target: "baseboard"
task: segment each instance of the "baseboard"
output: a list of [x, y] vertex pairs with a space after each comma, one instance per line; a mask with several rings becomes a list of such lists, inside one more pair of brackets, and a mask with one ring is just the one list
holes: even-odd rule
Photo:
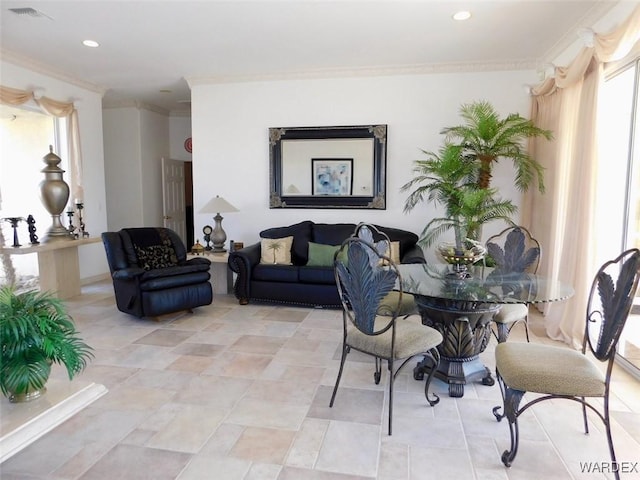
[[108, 280], [111, 278], [109, 272], [89, 277], [82, 278], [80, 281], [81, 286], [83, 286], [103, 281]]
[[15, 404], [11, 404], [7, 399], [2, 399], [2, 429], [0, 433], [0, 464], [8, 459], [98, 399], [108, 391], [104, 385], [94, 383], [86, 384], [71, 382], [57, 382], [51, 379], [47, 384], [47, 392], [40, 398], [31, 402]]

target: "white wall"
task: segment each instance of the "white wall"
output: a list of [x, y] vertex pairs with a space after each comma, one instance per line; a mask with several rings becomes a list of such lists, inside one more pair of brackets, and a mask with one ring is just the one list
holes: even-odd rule
[[140, 109], [141, 154], [140, 158], [142, 171], [141, 182], [143, 199], [143, 222], [141, 226], [163, 226], [162, 177], [161, 158], [169, 156], [169, 117], [146, 109]]
[[135, 106], [108, 108], [103, 111], [107, 186], [108, 220], [110, 230], [117, 230], [127, 227], [150, 226], [162, 226], [162, 192], [161, 157], [169, 157], [169, 116]]
[[[107, 228], [102, 119], [102, 94], [14, 65], [0, 60], [1, 78], [0, 83], [4, 86], [25, 90], [43, 89], [43, 95], [63, 102], [74, 101], [78, 111], [83, 162], [85, 211], [84, 216], [87, 230], [92, 236], [98, 236]], [[79, 249], [80, 273], [82, 279], [100, 276], [108, 272], [108, 268], [102, 243], [86, 245]], [[44, 145], [42, 150], [46, 151], [48, 146]], [[42, 221], [38, 225], [45, 225]]]
[[192, 161], [192, 154], [186, 151], [184, 145], [186, 139], [191, 137], [191, 116], [171, 116], [169, 119], [169, 138], [170, 158], [177, 160], [188, 161]]
[[[424, 158], [420, 150], [438, 150], [444, 139], [439, 133], [442, 127], [460, 124], [459, 110], [460, 104], [483, 99], [491, 102], [502, 115], [517, 112], [528, 117], [530, 102], [524, 84], [537, 82], [537, 74], [532, 71], [501, 71], [482, 73], [463, 73], [298, 80], [201, 85], [192, 85], [192, 108], [194, 191], [194, 212], [198, 211], [213, 194], [219, 194], [238, 208], [240, 212], [226, 214], [223, 224], [229, 239], [250, 243], [257, 241], [259, 231], [266, 228], [286, 225], [307, 219], [319, 222], [351, 222], [368, 221], [419, 232], [434, 214], [433, 207], [427, 204], [419, 205], [409, 214], [402, 213], [406, 194], [400, 192], [401, 186], [411, 179], [412, 161]], [[269, 177], [268, 127], [282, 127], [377, 124], [388, 124], [387, 171], [387, 210], [268, 209]], [[494, 177], [494, 185], [500, 187], [504, 197], [520, 204], [521, 196], [513, 186], [513, 171], [510, 164], [499, 164]], [[211, 216], [195, 213], [195, 231], [212, 222]], [[504, 225], [484, 229], [486, 235]]]
[[141, 162], [139, 161], [141, 153], [140, 120], [139, 110], [133, 106], [124, 108], [108, 108], [103, 110], [104, 136], [104, 153], [106, 161], [105, 167], [107, 208], [108, 216], [108, 230], [115, 231], [127, 227], [143, 225], [143, 204], [141, 184]]

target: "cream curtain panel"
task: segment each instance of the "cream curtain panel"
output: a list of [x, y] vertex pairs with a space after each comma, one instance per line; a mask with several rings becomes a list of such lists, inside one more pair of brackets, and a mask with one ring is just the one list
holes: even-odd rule
[[598, 178], [597, 137], [596, 125], [598, 90], [603, 80], [602, 72], [606, 63], [621, 59], [638, 46], [640, 38], [640, 7], [637, 7], [626, 21], [610, 34], [593, 34], [593, 45], [584, 47], [569, 67], [556, 67], [554, 78], [549, 78], [532, 90], [532, 105], [531, 118], [538, 127], [553, 130], [555, 138], [552, 142], [536, 139], [530, 143], [531, 154], [545, 166], [546, 193], [542, 194], [531, 188], [524, 197], [522, 212], [524, 225], [529, 225], [543, 246], [540, 270], [542, 274], [567, 282], [574, 286], [576, 294], [570, 300], [544, 306], [546, 332], [549, 337], [579, 347], [584, 333], [585, 311], [591, 282], [597, 269], [593, 242], [595, 227], [595, 189]]
[[46, 113], [52, 116], [59, 117], [66, 117], [67, 121], [69, 161], [71, 167], [70, 180], [71, 198], [84, 198], [83, 186], [82, 161], [79, 130], [78, 113], [73, 103], [64, 103], [45, 97], [36, 98], [33, 92], [25, 91], [3, 86], [0, 86], [0, 103], [17, 106], [33, 101]]

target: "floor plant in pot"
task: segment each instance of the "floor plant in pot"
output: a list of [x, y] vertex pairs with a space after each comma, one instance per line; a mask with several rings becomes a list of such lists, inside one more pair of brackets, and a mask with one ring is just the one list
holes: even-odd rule
[[490, 188], [493, 168], [500, 158], [512, 160], [515, 171], [514, 183], [520, 191], [526, 191], [532, 183], [536, 182], [540, 192], [544, 193], [544, 170], [541, 164], [528, 153], [525, 141], [530, 138], [543, 137], [550, 141], [553, 137], [552, 132], [536, 127], [532, 121], [514, 113], [501, 118], [493, 105], [485, 100], [461, 105], [460, 114], [464, 122], [459, 125], [445, 128], [440, 132], [445, 135], [445, 142], [461, 146], [463, 156], [475, 163], [477, 172], [475, 180], [479, 188], [485, 189]]
[[27, 401], [40, 397], [46, 390], [45, 385], [50, 375], [52, 364], [65, 365], [70, 380], [83, 370], [93, 356], [91, 347], [81, 340], [75, 326], [62, 301], [50, 293], [33, 290], [18, 292], [14, 286], [9, 285], [0, 287], [0, 391], [13, 402]]
[[497, 198], [497, 189], [487, 188], [479, 188], [476, 182], [477, 169], [475, 163], [463, 155], [464, 147], [459, 145], [445, 144], [438, 153], [424, 152], [428, 159], [415, 161], [413, 170], [414, 178], [402, 187], [402, 191], [411, 191], [403, 207], [406, 214], [423, 201], [431, 202], [444, 208], [444, 216], [434, 218], [428, 222], [421, 233], [420, 244], [426, 247], [432, 246], [439, 237], [451, 229], [454, 233], [455, 243], [438, 245], [438, 251], [447, 262], [459, 267], [477, 261], [484, 253], [484, 248], [478, 243], [481, 226], [492, 221], [503, 220], [511, 223], [511, 217], [517, 210], [516, 206], [510, 201]]

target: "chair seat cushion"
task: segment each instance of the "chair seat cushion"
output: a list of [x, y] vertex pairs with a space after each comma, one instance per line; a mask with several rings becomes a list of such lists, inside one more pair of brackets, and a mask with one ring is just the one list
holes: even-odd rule
[[[419, 316], [405, 318], [397, 318], [396, 324], [395, 359], [403, 359], [426, 352], [439, 345], [443, 339], [441, 334], [435, 329], [422, 325]], [[391, 358], [391, 328], [381, 335], [368, 335], [361, 332], [355, 326], [350, 325], [347, 330], [347, 343], [354, 348], [385, 359]], [[379, 330], [389, 323], [391, 319], [387, 317], [377, 317], [374, 329]]]
[[[398, 305], [399, 295], [399, 291], [391, 291], [380, 301], [379, 313], [382, 315], [389, 315], [391, 316]], [[417, 313], [417, 307], [414, 296], [407, 293], [403, 293], [397, 316], [402, 317], [408, 315]]]
[[567, 395], [591, 397], [604, 396], [605, 390], [604, 375], [594, 362], [580, 352], [568, 348], [528, 343], [507, 342], [498, 344], [495, 349], [496, 368], [507, 386], [520, 391], [559, 395]]
[[520, 320], [524, 320], [528, 315], [528, 305], [524, 304], [504, 304], [493, 318], [496, 323], [505, 323], [503, 324], [513, 323]]

